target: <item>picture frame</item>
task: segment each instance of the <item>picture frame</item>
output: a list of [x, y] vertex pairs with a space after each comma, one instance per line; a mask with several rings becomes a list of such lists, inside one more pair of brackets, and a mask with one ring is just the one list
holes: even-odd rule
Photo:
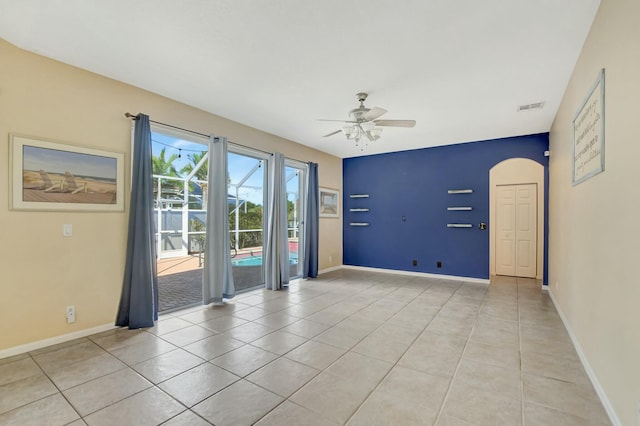
[[595, 81], [589, 90], [587, 95], [575, 114], [572, 123], [573, 132], [572, 149], [572, 186], [577, 185], [598, 174], [605, 170], [605, 146], [605, 70], [601, 69]]
[[326, 188], [321, 187], [319, 190], [319, 217], [336, 218], [340, 218], [340, 192], [337, 190]]
[[11, 210], [43, 211], [75, 211], [124, 212], [124, 153], [108, 151], [15, 134], [10, 134], [10, 153], [9, 157], [10, 175], [9, 202]]

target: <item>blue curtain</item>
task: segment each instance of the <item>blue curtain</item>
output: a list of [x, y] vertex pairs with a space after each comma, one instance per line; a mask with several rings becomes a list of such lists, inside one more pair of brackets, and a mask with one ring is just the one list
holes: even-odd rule
[[285, 173], [285, 162], [284, 155], [280, 153], [274, 153], [269, 169], [268, 190], [268, 203], [266, 251], [264, 258], [265, 274], [265, 288], [273, 290], [278, 290], [289, 283], [289, 262], [287, 216], [286, 182]]
[[129, 218], [127, 247], [125, 269], [122, 292], [115, 325], [120, 326], [127, 326], [131, 329], [154, 326], [154, 321], [158, 319], [158, 287], [156, 265], [156, 253], [154, 219], [154, 205], [151, 134], [148, 115], [138, 114], [135, 125], [131, 185], [131, 195], [129, 207]]
[[208, 165], [208, 191], [205, 241], [205, 260], [203, 274], [203, 304], [213, 303], [218, 304], [223, 303], [223, 298], [233, 298], [235, 293], [231, 262], [228, 213], [228, 193], [227, 189], [228, 169], [227, 141], [226, 137], [216, 137], [212, 135], [209, 142]]
[[319, 193], [318, 178], [318, 164], [310, 162], [308, 166], [307, 181], [307, 198], [306, 207], [304, 249], [303, 278], [316, 278], [318, 273], [318, 258], [319, 236], [319, 208], [318, 197]]

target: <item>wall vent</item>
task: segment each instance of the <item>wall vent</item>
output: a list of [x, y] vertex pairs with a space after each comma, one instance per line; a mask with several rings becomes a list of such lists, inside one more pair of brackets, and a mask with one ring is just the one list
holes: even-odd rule
[[517, 111], [524, 111], [543, 108], [544, 104], [544, 102], [538, 102], [534, 103], [521, 105], [517, 107]]

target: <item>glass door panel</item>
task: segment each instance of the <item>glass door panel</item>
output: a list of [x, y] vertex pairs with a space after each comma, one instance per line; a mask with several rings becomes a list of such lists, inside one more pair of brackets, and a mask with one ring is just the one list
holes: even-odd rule
[[202, 304], [202, 258], [200, 253], [203, 248], [205, 219], [206, 213], [204, 199], [206, 191], [207, 168], [206, 164], [207, 140], [195, 138], [191, 135], [162, 128], [153, 127], [152, 136], [154, 209], [156, 233], [159, 311], [164, 313]]
[[180, 193], [181, 179], [155, 175], [154, 176], [153, 182], [154, 186], [154, 197], [155, 205], [154, 214], [157, 236], [157, 252], [159, 258], [165, 258], [183, 256], [187, 254], [185, 247], [183, 247], [182, 230], [182, 210], [183, 202]]
[[285, 173], [287, 197], [287, 220], [288, 232], [289, 262], [290, 268], [289, 275], [291, 280], [302, 276], [302, 261], [303, 245], [301, 224], [303, 224], [304, 212], [304, 177], [305, 169], [300, 167], [293, 166], [289, 161], [285, 168]]
[[230, 237], [229, 243], [232, 257], [232, 268], [236, 292], [264, 285], [264, 273], [263, 256], [265, 228], [265, 222], [264, 207], [265, 203], [266, 159], [256, 156], [252, 152], [235, 148], [228, 153], [228, 198]]

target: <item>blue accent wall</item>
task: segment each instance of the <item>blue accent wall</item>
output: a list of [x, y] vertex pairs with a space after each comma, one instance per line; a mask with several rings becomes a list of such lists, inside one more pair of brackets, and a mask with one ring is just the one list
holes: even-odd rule
[[[481, 230], [477, 226], [482, 221], [489, 225], [489, 170], [498, 163], [510, 158], [529, 158], [543, 165], [545, 171], [544, 194], [545, 203], [544, 234], [544, 274], [543, 283], [547, 284], [548, 243], [548, 158], [543, 155], [549, 148], [549, 134], [539, 134], [352, 158], [343, 159], [343, 264], [348, 265], [469, 277], [485, 279], [489, 278], [489, 229]], [[446, 192], [450, 189], [473, 189], [471, 194], [451, 195]], [[447, 223], [472, 223], [474, 228], [447, 228]], [[473, 211], [446, 211], [449, 206], [473, 206]], [[350, 222], [369, 222], [367, 227], [351, 227]], [[349, 194], [369, 194], [369, 198], [351, 199]], [[370, 212], [350, 212], [349, 208], [369, 208]], [[442, 261], [442, 268], [437, 268], [437, 261]], [[411, 263], [417, 259], [417, 267]]]

